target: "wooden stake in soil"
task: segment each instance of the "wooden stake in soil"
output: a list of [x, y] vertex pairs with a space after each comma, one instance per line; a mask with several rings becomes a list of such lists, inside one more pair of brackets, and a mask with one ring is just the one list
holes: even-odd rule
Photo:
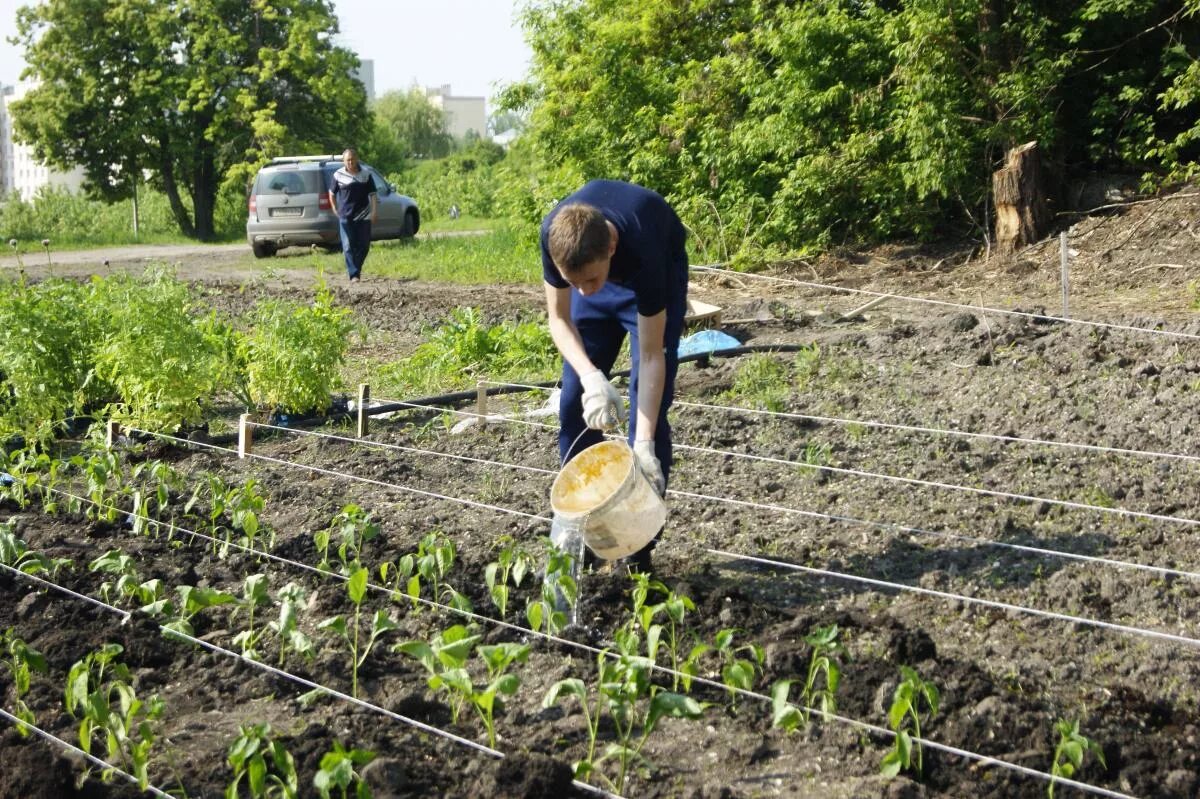
[[1045, 181], [1037, 141], [1009, 150], [1005, 167], [993, 173], [993, 194], [996, 218], [996, 246], [1000, 253], [1009, 254], [1036, 242], [1046, 229], [1050, 218], [1046, 203]]
[[244, 413], [239, 416], [238, 431], [238, 457], [243, 459], [250, 453], [252, 444], [252, 434], [250, 426], [250, 414]]
[[120, 427], [118, 423], [114, 420], [109, 420], [106, 424], [106, 435], [105, 440], [107, 449], [111, 450], [119, 435]]
[[361, 438], [366, 436], [368, 433], [369, 416], [366, 412], [370, 397], [370, 391], [369, 384], [359, 384], [357, 406], [357, 436]]
[[478, 416], [478, 420], [481, 425], [486, 423], [488, 399], [487, 388], [485, 383], [481, 381], [477, 383], [476, 408]]
[[1068, 236], [1067, 232], [1063, 231], [1060, 235], [1060, 253], [1061, 273], [1062, 295], [1062, 314], [1063, 318], [1069, 318], [1069, 259]]

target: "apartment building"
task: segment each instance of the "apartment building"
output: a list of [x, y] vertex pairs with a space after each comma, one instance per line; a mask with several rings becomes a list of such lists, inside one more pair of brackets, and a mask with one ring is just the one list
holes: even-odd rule
[[78, 192], [84, 180], [84, 172], [80, 167], [68, 172], [61, 172], [36, 161], [31, 146], [14, 141], [10, 104], [24, 97], [31, 87], [30, 83], [22, 82], [16, 85], [0, 85], [0, 195], [7, 197], [16, 191], [24, 201], [31, 201], [42, 187], [59, 187]]
[[430, 103], [444, 112], [447, 120], [447, 130], [454, 138], [460, 140], [466, 136], [469, 131], [473, 131], [481, 138], [486, 136], [486, 98], [481, 96], [453, 96], [450, 84], [444, 84], [434, 88], [425, 88], [426, 96]]

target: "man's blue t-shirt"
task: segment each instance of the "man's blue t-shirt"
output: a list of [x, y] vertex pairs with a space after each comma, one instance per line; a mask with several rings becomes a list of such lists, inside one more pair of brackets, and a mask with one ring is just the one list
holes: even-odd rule
[[378, 193], [372, 172], [360, 167], [359, 173], [352, 175], [344, 167], [337, 170], [331, 178], [330, 192], [334, 195], [335, 207], [340, 219], [347, 221], [366, 221], [370, 219], [370, 195]]
[[593, 180], [561, 201], [542, 221], [540, 241], [545, 282], [557, 288], [569, 287], [553, 263], [548, 250], [548, 234], [551, 223], [559, 210], [568, 205], [582, 203], [594, 206], [616, 228], [618, 235], [617, 249], [612, 257], [608, 281], [632, 288], [636, 295], [638, 314], [651, 317], [667, 308], [668, 299], [680, 291], [686, 291], [686, 231], [673, 209], [659, 194], [638, 185], [612, 180]]

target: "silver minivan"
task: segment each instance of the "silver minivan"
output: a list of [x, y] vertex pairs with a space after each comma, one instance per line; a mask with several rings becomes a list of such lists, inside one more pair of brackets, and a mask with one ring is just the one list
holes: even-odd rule
[[[323, 155], [276, 158], [260, 170], [251, 187], [248, 203], [247, 238], [255, 255], [260, 258], [270, 257], [283, 247], [317, 245], [330, 250], [341, 249], [337, 218], [329, 202], [328, 191], [333, 175], [342, 165], [341, 155]], [[378, 188], [378, 220], [372, 227], [372, 240], [396, 239], [414, 236], [420, 228], [420, 215], [415, 200], [400, 193], [369, 165], [359, 164], [372, 175]]]

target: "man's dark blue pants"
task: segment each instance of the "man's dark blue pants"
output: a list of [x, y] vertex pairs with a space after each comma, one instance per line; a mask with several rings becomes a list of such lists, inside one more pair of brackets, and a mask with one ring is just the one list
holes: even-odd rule
[[353, 278], [359, 277], [370, 247], [371, 237], [371, 222], [367, 220], [358, 221], [354, 220], [339, 220], [340, 236], [348, 277]]
[[[606, 374], [610, 374], [626, 335], [630, 336], [632, 360], [628, 434], [630, 445], [635, 440], [639, 356], [636, 298], [633, 289], [609, 282], [597, 292], [586, 297], [571, 289], [571, 316], [591, 362]], [[668, 480], [672, 463], [671, 429], [667, 417], [674, 395], [675, 378], [678, 367], [678, 349], [686, 308], [687, 266], [685, 260], [676, 275], [683, 275], [668, 303], [664, 339], [666, 364], [663, 397], [656, 426], [655, 451]], [[564, 360], [559, 412], [560, 418], [559, 451], [563, 463], [588, 447], [603, 440], [602, 431], [587, 430], [582, 414], [582, 387], [577, 372]]]

